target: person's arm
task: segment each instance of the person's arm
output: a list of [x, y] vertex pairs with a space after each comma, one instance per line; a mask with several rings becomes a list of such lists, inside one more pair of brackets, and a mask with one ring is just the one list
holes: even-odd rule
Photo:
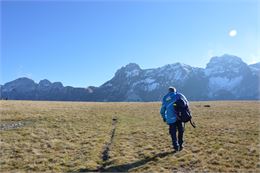
[[166, 107], [164, 99], [163, 98], [162, 105], [160, 111], [160, 113], [162, 117], [164, 122], [166, 121], [165, 113], [166, 109]]

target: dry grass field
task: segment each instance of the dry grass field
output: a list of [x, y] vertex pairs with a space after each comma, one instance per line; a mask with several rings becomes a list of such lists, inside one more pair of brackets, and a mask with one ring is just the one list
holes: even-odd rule
[[[73, 102], [42, 102], [20, 101], [1, 101], [0, 110], [1, 120], [0, 138], [0, 172], [54, 172], [86, 172], [90, 171], [121, 172], [160, 172], [180, 171], [185, 172], [193, 171], [216, 172], [260, 172], [260, 162], [259, 158], [260, 146], [260, 102], [251, 102], [242, 101], [232, 102], [228, 101], [210, 102], [191, 102], [191, 108], [197, 128], [193, 129], [191, 125], [187, 124], [185, 130], [185, 143], [183, 151], [172, 153], [170, 137], [168, 133], [168, 127], [161, 119], [159, 113], [160, 103], [95, 103]], [[104, 159], [103, 153], [107, 147], [109, 157]], [[113, 124], [113, 118], [117, 119]]]

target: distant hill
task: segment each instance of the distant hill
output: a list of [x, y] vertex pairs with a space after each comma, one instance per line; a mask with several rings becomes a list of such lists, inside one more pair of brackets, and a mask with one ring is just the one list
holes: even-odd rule
[[159, 101], [167, 91], [168, 86], [175, 86], [179, 91], [183, 93], [191, 100], [253, 100], [260, 99], [260, 92], [259, 88], [260, 84], [260, 62], [255, 64], [249, 65], [243, 62], [241, 58], [231, 55], [226, 54], [219, 57], [212, 57], [205, 69], [194, 67], [180, 63], [169, 64], [162, 67], [150, 69], [141, 69], [136, 63], [131, 63], [117, 70], [113, 78], [102, 85], [98, 87], [77, 88], [66, 86], [65, 88], [61, 82], [56, 82], [52, 83], [46, 79], [42, 80], [38, 83], [36, 83], [32, 80], [27, 78], [20, 78], [2, 85], [1, 86], [1, 98], [3, 99], [7, 98], [17, 100], [49, 100], [72, 101]]

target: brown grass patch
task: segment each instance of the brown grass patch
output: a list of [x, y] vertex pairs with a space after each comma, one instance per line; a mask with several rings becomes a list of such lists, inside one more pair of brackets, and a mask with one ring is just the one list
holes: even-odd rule
[[[185, 147], [183, 151], [176, 153], [172, 153], [170, 138], [167, 125], [163, 123], [159, 114], [160, 103], [94, 103], [72, 102], [42, 102], [20, 101], [1, 101], [1, 123], [23, 121], [32, 123], [20, 128], [5, 130], [0, 131], [1, 138], [0, 167], [0, 172], [17, 171], [86, 171], [97, 170], [103, 165], [102, 154], [105, 144], [109, 143], [112, 124], [112, 118], [116, 116], [118, 121], [113, 142], [110, 147], [109, 158], [103, 171], [132, 171], [137, 172], [160, 171], [164, 172], [173, 171], [182, 171], [237, 172], [260, 171], [259, 160], [260, 143], [259, 139], [260, 115], [260, 102], [191, 102], [191, 109], [198, 127], [194, 129], [187, 123], [185, 131]], [[206, 107], [203, 105], [211, 105]]]

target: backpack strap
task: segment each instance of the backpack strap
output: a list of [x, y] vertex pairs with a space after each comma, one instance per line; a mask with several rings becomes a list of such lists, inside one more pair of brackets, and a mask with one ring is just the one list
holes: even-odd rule
[[190, 124], [194, 127], [192, 128], [196, 128], [196, 124], [190, 120]]

